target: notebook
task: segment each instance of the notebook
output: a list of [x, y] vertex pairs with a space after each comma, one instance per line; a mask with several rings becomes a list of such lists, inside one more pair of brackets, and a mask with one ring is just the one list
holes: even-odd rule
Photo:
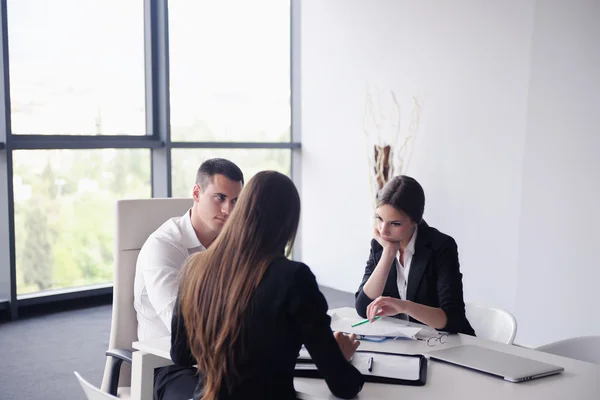
[[[352, 365], [365, 377], [365, 381], [372, 382], [421, 386], [426, 383], [427, 363], [427, 359], [422, 355], [416, 355], [400, 354], [372, 351], [362, 351], [358, 350], [354, 355], [351, 361]], [[306, 350], [302, 350], [298, 359], [295, 370], [295, 376], [299, 377], [322, 378], [315, 364], [313, 364]]]
[[428, 356], [432, 359], [449, 363], [500, 377], [510, 382], [521, 382], [533, 379], [556, 374], [563, 372], [565, 368], [530, 359], [481, 347], [474, 345], [463, 345], [459, 346], [430, 352]]
[[419, 327], [409, 326], [406, 321], [395, 318], [383, 317], [371, 323], [366, 323], [353, 327], [351, 326], [364, 320], [360, 318], [353, 318], [343, 317], [335, 313], [331, 314], [331, 330], [336, 331], [371, 337], [397, 337], [414, 338], [423, 329]]

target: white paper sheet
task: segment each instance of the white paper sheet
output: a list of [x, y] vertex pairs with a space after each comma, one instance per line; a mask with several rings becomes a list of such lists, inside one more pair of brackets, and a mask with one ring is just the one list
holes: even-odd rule
[[331, 325], [332, 330], [348, 333], [353, 333], [359, 335], [370, 336], [403, 337], [414, 338], [423, 328], [407, 326], [406, 322], [395, 318], [383, 317], [378, 319], [373, 322], [368, 322], [364, 324], [354, 327], [352, 325], [364, 319], [342, 317], [334, 313], [331, 316], [332, 320]]

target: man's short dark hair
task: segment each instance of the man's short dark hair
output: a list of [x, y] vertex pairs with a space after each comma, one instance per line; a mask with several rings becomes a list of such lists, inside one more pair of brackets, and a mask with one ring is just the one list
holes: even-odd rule
[[213, 177], [218, 174], [224, 175], [224, 176], [233, 181], [238, 181], [244, 184], [244, 178], [241, 169], [234, 163], [228, 160], [220, 158], [213, 158], [202, 163], [197, 172], [195, 183], [204, 191], [211, 182]]

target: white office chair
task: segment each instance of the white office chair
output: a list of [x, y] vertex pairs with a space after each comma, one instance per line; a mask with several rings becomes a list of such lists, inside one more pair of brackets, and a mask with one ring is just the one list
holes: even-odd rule
[[78, 380], [82, 388], [85, 393], [88, 400], [109, 400], [111, 399], [118, 400], [118, 398], [112, 395], [102, 391], [91, 384], [82, 377], [78, 372], [74, 372], [74, 373]]
[[131, 383], [131, 354], [132, 343], [138, 340], [137, 333], [137, 319], [134, 307], [134, 283], [136, 263], [139, 252], [149, 235], [169, 219], [173, 217], [182, 216], [192, 205], [192, 199], [186, 198], [162, 198], [158, 199], [128, 200], [116, 201], [116, 219], [113, 296], [111, 329], [105, 369], [102, 384], [102, 391], [124, 398], [128, 397], [126, 392]]
[[466, 317], [475, 331], [477, 337], [488, 340], [509, 344], [513, 344], [517, 330], [517, 322], [514, 316], [505, 310], [485, 307], [471, 303], [466, 303]]
[[575, 359], [600, 365], [600, 336], [583, 336], [562, 340], [544, 345], [537, 348], [536, 350], [561, 356]]

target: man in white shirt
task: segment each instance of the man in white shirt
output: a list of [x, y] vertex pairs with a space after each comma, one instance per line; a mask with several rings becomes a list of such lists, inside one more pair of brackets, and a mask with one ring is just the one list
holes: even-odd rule
[[[189, 255], [204, 250], [210, 246], [220, 232], [234, 207], [243, 186], [243, 175], [238, 166], [228, 160], [216, 158], [205, 161], [198, 170], [195, 183], [192, 190], [193, 202], [192, 208], [180, 217], [171, 218], [149, 236], [138, 255], [134, 288], [134, 306], [136, 310], [138, 323], [138, 340], [145, 340], [170, 335], [172, 312], [179, 288], [181, 269]], [[191, 398], [197, 381], [194, 370], [171, 367], [166, 367], [155, 371], [155, 398]]]

